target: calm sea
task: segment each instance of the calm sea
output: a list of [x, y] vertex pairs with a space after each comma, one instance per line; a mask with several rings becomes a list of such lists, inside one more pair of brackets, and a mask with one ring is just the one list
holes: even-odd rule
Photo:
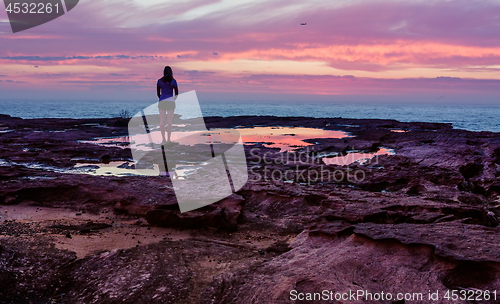
[[[500, 132], [500, 105], [446, 104], [436, 105], [432, 104], [346, 103], [310, 102], [306, 104], [299, 103], [265, 102], [260, 101], [255, 103], [243, 102], [200, 102], [201, 109], [204, 116], [266, 115], [285, 116], [365, 118], [394, 119], [407, 122], [413, 121], [432, 122], [441, 122], [452, 123], [454, 128], [475, 131], [489, 131]], [[129, 101], [79, 101], [67, 102], [43, 100], [35, 101], [0, 101], [0, 113], [25, 118], [95, 118], [118, 117], [122, 110], [134, 114], [143, 108], [151, 105], [154, 101], [133, 102]]]

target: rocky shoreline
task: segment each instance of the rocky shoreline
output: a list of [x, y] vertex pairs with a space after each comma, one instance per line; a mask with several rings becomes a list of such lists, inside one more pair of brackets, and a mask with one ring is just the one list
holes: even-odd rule
[[[131, 161], [131, 151], [125, 147], [97, 145], [87, 142], [95, 137], [127, 136], [127, 119], [21, 119], [0, 114], [0, 286], [0, 303], [303, 303], [290, 300], [290, 290], [305, 294], [326, 290], [341, 292], [361, 290], [389, 293], [423, 293], [425, 298], [410, 303], [428, 303], [428, 290], [444, 295], [447, 290], [498, 290], [500, 299], [500, 239], [498, 221], [500, 214], [500, 137], [499, 133], [456, 130], [447, 124], [368, 119], [285, 117], [206, 117], [205, 122], [208, 128], [268, 126], [306, 127], [349, 132], [351, 136], [343, 138], [310, 138], [311, 145], [296, 150], [305, 160], [281, 162], [286, 153], [259, 143], [245, 144], [250, 175], [247, 184], [235, 194], [217, 203], [186, 213], [180, 213], [169, 178], [162, 176], [98, 176], [63, 172], [81, 162]], [[318, 155], [348, 155], [356, 152], [373, 153], [382, 148], [392, 149], [395, 154], [378, 156], [375, 161], [342, 165], [326, 165], [318, 161]], [[266, 178], [266, 172], [283, 172], [293, 170], [289, 179]], [[365, 303], [370, 301], [356, 299], [337, 303]], [[386, 299], [375, 303], [406, 303]], [[498, 303], [491, 298], [480, 303]], [[264, 153], [269, 163], [261, 163]], [[442, 297], [436, 303], [449, 303]], [[465, 299], [453, 303], [471, 303]]]

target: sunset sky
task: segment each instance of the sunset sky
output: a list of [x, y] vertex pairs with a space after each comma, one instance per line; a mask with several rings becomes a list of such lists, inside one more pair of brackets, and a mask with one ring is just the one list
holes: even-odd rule
[[58, 19], [13, 35], [3, 5], [0, 11], [0, 100], [16, 98], [89, 99], [155, 99], [156, 82], [165, 65], [170, 65], [182, 91], [195, 90], [207, 100], [320, 100], [375, 100], [443, 102], [463, 101], [472, 102], [500, 102], [500, 0], [480, 1], [467, 0], [435, 1], [431, 0], [383, 1], [255, 0], [195, 0], [185, 1], [151, 0], [81, 0], [74, 9]]

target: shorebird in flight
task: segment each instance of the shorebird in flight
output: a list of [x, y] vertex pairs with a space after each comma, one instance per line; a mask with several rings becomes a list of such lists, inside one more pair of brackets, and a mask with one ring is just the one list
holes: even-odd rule
[[301, 23], [301, 25], [305, 26], [307, 24], [305, 23]]

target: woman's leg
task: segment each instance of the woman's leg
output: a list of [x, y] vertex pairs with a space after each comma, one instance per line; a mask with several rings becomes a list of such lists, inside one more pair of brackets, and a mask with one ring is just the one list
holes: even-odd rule
[[167, 122], [168, 126], [167, 127], [167, 131], [168, 141], [170, 141], [171, 134], [172, 130], [172, 124], [175, 110], [168, 110], [167, 113]]
[[[162, 136], [162, 140], [165, 141], [165, 127], [167, 119], [167, 114], [165, 110], [159, 109], [160, 119], [160, 131]], [[170, 137], [170, 132], [169, 134], [169, 139]]]

